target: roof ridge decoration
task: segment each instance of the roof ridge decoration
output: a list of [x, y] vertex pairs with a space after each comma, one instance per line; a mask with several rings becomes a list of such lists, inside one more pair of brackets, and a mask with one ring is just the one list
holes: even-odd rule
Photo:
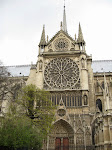
[[45, 25], [43, 25], [43, 29], [40, 42], [39, 45], [40, 46], [45, 46], [46, 45], [45, 32]]

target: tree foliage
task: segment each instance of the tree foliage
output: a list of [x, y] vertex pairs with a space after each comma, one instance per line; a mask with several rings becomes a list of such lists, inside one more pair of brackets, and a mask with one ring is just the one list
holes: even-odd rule
[[51, 105], [53, 104], [51, 103], [50, 99], [50, 95], [49, 92], [46, 91], [42, 89], [37, 88], [35, 85], [29, 85], [22, 88], [22, 89], [18, 94], [17, 103], [20, 108], [21, 108], [21, 113], [23, 110], [25, 114], [33, 120], [33, 125], [34, 123], [36, 127], [37, 126], [40, 130], [41, 134], [46, 135], [48, 133], [51, 126], [52, 120], [53, 122], [54, 115], [54, 111], [55, 107]]
[[[53, 120], [54, 116], [54, 109], [49, 99], [49, 92], [36, 88], [36, 86], [32, 85], [25, 86], [25, 81], [23, 78], [19, 79], [14, 77], [10, 78], [10, 74], [7, 69], [7, 66], [6, 68], [0, 60], [0, 110], [4, 117], [0, 123], [0, 146], [16, 149], [19, 148], [27, 147], [28, 149], [35, 148], [39, 150], [42, 146], [42, 142], [44, 138], [46, 138], [47, 135], [51, 127], [51, 124]], [[1, 108], [2, 108], [2, 104], [3, 100], [8, 101], [8, 105], [10, 102], [9, 110], [7, 110], [7, 114], [4, 114]]]
[[0, 130], [0, 146], [7, 147], [9, 149], [26, 148], [31, 149], [33, 149], [31, 148], [40, 150], [42, 146], [42, 139], [40, 135], [39, 134], [38, 130], [34, 127], [32, 125], [32, 120], [25, 116], [18, 117], [13, 115], [12, 117], [12, 114], [9, 118], [9, 116], [2, 120], [2, 122]]
[[25, 86], [20, 90], [18, 91], [17, 98], [15, 101], [11, 101], [10, 104], [10, 106], [8, 112], [5, 116], [5, 117], [2, 121], [0, 131], [0, 146], [3, 146], [12, 147], [15, 149], [19, 148], [26, 147], [30, 149], [33, 147], [34, 149], [38, 149], [39, 150], [42, 146], [42, 140], [46, 138], [48, 133], [50, 130], [52, 122], [54, 118], [54, 110], [55, 108], [53, 107], [49, 98], [49, 92], [44, 91], [46, 90], [36, 88], [36, 86], [34, 85], [27, 85], [29, 86]]

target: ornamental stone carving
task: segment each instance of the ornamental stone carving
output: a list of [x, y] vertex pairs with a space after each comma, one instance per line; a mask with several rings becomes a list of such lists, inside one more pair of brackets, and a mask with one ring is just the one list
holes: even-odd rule
[[64, 109], [59, 109], [57, 112], [60, 117], [61, 117], [65, 116], [66, 112]]
[[56, 51], [67, 51], [69, 46], [69, 41], [67, 39], [63, 38], [61, 38], [57, 39], [54, 43], [54, 46]]
[[68, 58], [64, 58], [60, 57], [61, 58], [56, 58], [50, 61], [46, 67], [45, 66], [44, 77], [44, 81], [46, 85], [45, 87], [48, 86], [50, 88], [59, 89], [63, 89], [72, 88], [72, 89], [76, 88], [76, 84], [78, 84], [77, 87], [79, 87], [80, 80], [79, 77], [79, 70], [78, 66], [72, 59]]

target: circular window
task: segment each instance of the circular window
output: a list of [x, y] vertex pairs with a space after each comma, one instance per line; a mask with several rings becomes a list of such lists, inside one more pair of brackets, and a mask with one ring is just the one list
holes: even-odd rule
[[67, 39], [61, 38], [62, 39], [57, 39], [54, 44], [56, 51], [64, 51], [62, 50], [67, 51], [68, 50], [69, 42]]
[[72, 59], [68, 58], [56, 58], [54, 59], [48, 63], [49, 64], [45, 67], [44, 74], [44, 79], [46, 83], [49, 87], [56, 88], [62, 88], [62, 89], [74, 87], [77, 83], [79, 80], [79, 70], [78, 66]]
[[63, 116], [65, 116], [66, 112], [64, 109], [59, 109], [57, 113], [58, 113], [58, 115], [62, 117]]

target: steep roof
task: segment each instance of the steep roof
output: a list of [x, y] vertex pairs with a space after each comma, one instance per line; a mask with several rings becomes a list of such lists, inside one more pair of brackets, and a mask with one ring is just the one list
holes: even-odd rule
[[[94, 73], [98, 72], [98, 73], [102, 72], [101, 73], [105, 71], [106, 72], [112, 72], [112, 60], [95, 60], [97, 61], [93, 61], [92, 64], [92, 68]], [[14, 77], [25, 76], [29, 76], [31, 65], [21, 65], [17, 66], [6, 66], [7, 70], [9, 71], [11, 75], [9, 75]]]

